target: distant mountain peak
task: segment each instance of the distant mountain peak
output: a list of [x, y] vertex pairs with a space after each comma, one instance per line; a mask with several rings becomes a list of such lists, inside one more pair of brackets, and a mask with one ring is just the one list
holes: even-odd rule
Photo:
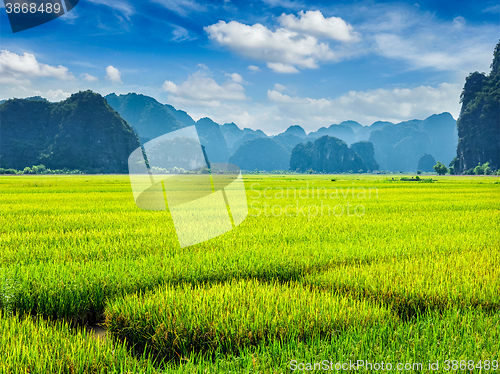
[[301, 137], [306, 137], [307, 135], [305, 131], [301, 126], [297, 125], [293, 125], [289, 127], [288, 127], [283, 134], [286, 135], [295, 135]]

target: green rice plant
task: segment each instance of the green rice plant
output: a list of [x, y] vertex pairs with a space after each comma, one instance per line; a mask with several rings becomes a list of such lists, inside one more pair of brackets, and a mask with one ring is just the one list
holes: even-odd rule
[[380, 302], [393, 308], [401, 315], [407, 317], [429, 310], [443, 310], [452, 308], [481, 310], [500, 312], [500, 250], [483, 249], [479, 248], [473, 251], [443, 253], [388, 259], [366, 265], [352, 265], [333, 267], [327, 271], [310, 275], [305, 278], [304, 282], [309, 285]]
[[157, 373], [152, 361], [146, 356], [136, 358], [130, 354], [123, 343], [115, 343], [109, 338], [105, 340], [98, 340], [90, 333], [83, 330], [73, 330], [66, 323], [45, 321], [39, 318], [25, 318], [21, 319], [0, 315], [0, 373], [13, 374], [80, 373], [90, 374], [105, 373]]
[[299, 341], [318, 338], [329, 338], [353, 326], [361, 328], [372, 325], [378, 321], [393, 321], [397, 319], [387, 310], [362, 301], [354, 301], [344, 297], [307, 289], [298, 284], [263, 283], [252, 280], [248, 281], [233, 281], [208, 287], [185, 285], [180, 287], [166, 286], [146, 295], [134, 294], [113, 301], [107, 306], [105, 323], [109, 333], [115, 336], [128, 341], [141, 349], [146, 347], [159, 356], [167, 358], [181, 358], [192, 352], [206, 352], [219, 353], [236, 352], [244, 347], [264, 343]]
[[[40, 314], [47, 317], [73, 319], [83, 321], [99, 321], [108, 300], [130, 293], [153, 289], [165, 283], [215, 283], [238, 279], [250, 279], [291, 281], [337, 266], [352, 266], [417, 255], [450, 255], [479, 249], [494, 252], [500, 247], [498, 232], [498, 186], [490, 184], [478, 184], [485, 178], [470, 177], [462, 178], [438, 177], [440, 183], [424, 185], [397, 182], [388, 184], [376, 177], [340, 176], [333, 183], [330, 176], [259, 176], [245, 176], [250, 216], [234, 230], [204, 243], [182, 249], [178, 245], [174, 228], [168, 212], [144, 211], [135, 206], [130, 189], [128, 176], [22, 176], [2, 177], [2, 191], [0, 197], [0, 280], [9, 279], [0, 300], [0, 306], [18, 313]], [[358, 216], [326, 214], [308, 215], [303, 207], [318, 206], [326, 211], [347, 203], [364, 205], [365, 215]], [[264, 203], [283, 214], [264, 213]], [[372, 198], [362, 196], [370, 188], [376, 188]]]
[[[230, 373], [264, 373], [323, 372], [323, 370], [297, 370], [298, 363], [326, 365], [326, 372], [378, 372], [370, 368], [369, 363], [390, 363], [394, 372], [405, 372], [397, 369], [397, 364], [409, 364], [409, 368], [406, 372], [473, 372], [497, 372], [500, 368], [500, 314], [490, 315], [475, 311], [448, 310], [444, 314], [430, 313], [405, 322], [397, 321], [380, 322], [370, 326], [353, 327], [330, 338], [317, 338], [304, 341], [295, 341], [264, 343], [242, 349], [237, 353], [218, 356], [214, 360], [211, 355], [194, 352], [183, 358], [180, 363], [172, 362], [167, 364], [165, 371], [169, 373], [207, 373], [211, 374]], [[350, 363], [355, 365], [359, 362], [360, 366], [356, 369], [340, 370], [339, 364], [346, 363], [348, 369]], [[474, 370], [460, 370], [459, 365], [470, 365], [474, 360]], [[429, 370], [429, 364], [438, 364], [438, 370]], [[458, 367], [455, 371], [451, 369], [454, 359]], [[450, 370], [444, 369], [447, 359]]]

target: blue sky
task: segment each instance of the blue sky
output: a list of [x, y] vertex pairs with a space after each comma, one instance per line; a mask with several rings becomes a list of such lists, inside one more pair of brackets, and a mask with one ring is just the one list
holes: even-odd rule
[[399, 121], [417, 118], [423, 119], [432, 114], [447, 111], [457, 118], [460, 109], [459, 98], [466, 76], [473, 71], [488, 72], [494, 48], [500, 36], [500, 6], [497, 1], [342, 1], [270, 0], [248, 1], [225, 0], [206, 2], [194, 0], [82, 0], [69, 14], [38, 27], [12, 34], [5, 9], [1, 9], [0, 99], [41, 95], [53, 101], [60, 100], [79, 90], [91, 89], [102, 94], [135, 92], [145, 94], [186, 111], [195, 119], [207, 116], [219, 123], [234, 122], [241, 127], [259, 128], [272, 135], [298, 123], [308, 131], [350, 119], [368, 125], [377, 120]]

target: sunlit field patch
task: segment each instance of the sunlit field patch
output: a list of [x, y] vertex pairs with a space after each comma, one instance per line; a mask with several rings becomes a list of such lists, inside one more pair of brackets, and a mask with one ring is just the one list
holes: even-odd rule
[[143, 347], [148, 347], [156, 353], [169, 358], [185, 356], [194, 351], [227, 353], [236, 352], [240, 349], [263, 342], [270, 343], [274, 342], [301, 341], [317, 338], [329, 338], [353, 326], [366, 327], [382, 321], [389, 323], [397, 319], [385, 309], [326, 292], [307, 289], [298, 284], [283, 285], [276, 283], [267, 284], [254, 281], [231, 281], [209, 287], [192, 287], [186, 284], [176, 288], [170, 286], [156, 290], [153, 294], [129, 296], [115, 301], [106, 308], [106, 326], [112, 334]]

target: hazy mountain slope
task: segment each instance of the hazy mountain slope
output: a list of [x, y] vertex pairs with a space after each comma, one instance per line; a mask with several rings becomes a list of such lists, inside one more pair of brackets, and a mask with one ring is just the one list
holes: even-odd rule
[[281, 145], [271, 138], [265, 137], [260, 137], [248, 141], [242, 144], [230, 158], [229, 162], [237, 165], [243, 170], [255, 170], [255, 169], [268, 171], [279, 170], [288, 170], [289, 166], [290, 153]]
[[179, 121], [173, 116], [170, 109], [153, 98], [144, 95], [132, 93], [124, 95], [117, 95], [113, 93], [104, 97], [111, 107], [117, 111], [134, 129], [140, 138], [142, 143], [167, 133], [187, 126]]

